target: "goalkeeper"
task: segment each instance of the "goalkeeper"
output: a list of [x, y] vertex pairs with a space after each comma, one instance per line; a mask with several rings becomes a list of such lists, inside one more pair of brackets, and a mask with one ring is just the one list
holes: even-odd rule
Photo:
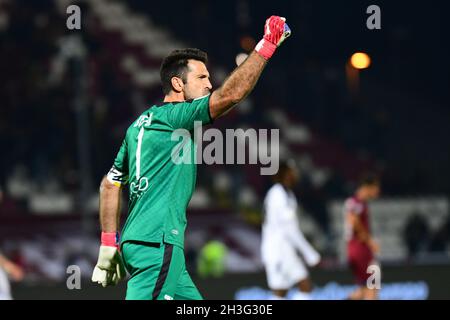
[[[226, 113], [249, 94], [259, 78], [265, 66], [277, 48], [291, 33], [283, 17], [272, 16], [266, 20], [263, 38], [244, 62], [234, 70], [219, 88], [211, 93], [210, 76], [206, 66], [207, 54], [197, 49], [175, 50], [163, 60], [160, 71], [163, 90], [165, 96], [163, 102], [148, 109], [129, 127], [111, 170], [101, 182], [100, 191], [100, 221], [102, 232], [98, 261], [91, 279], [105, 287], [116, 283], [125, 276], [125, 268], [131, 275], [127, 288], [126, 299], [140, 300], [155, 299], [203, 299], [186, 270], [184, 254], [184, 234], [186, 226], [186, 209], [193, 193], [196, 179], [196, 163], [176, 163], [172, 159], [173, 153], [179, 142], [171, 140], [173, 130], [182, 128], [190, 131], [194, 129], [194, 121], [200, 121], [204, 124], [208, 124]], [[119, 218], [121, 191], [123, 185], [129, 183], [129, 214], [119, 241]], [[187, 148], [194, 159], [194, 141], [190, 139]]]

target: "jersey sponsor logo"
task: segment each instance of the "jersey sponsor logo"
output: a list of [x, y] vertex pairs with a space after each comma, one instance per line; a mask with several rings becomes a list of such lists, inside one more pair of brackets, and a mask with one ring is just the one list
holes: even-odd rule
[[141, 177], [139, 180], [130, 184], [130, 190], [131, 196], [133, 196], [139, 198], [148, 190], [149, 186], [148, 178], [144, 177]]

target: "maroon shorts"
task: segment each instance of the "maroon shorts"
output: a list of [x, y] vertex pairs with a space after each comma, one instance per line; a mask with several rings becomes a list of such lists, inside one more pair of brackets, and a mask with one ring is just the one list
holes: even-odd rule
[[373, 262], [373, 255], [370, 249], [367, 244], [357, 241], [352, 240], [348, 243], [347, 247], [348, 261], [349, 264], [355, 279], [356, 283], [360, 285], [366, 285], [367, 279], [370, 277], [371, 273], [367, 273], [367, 269], [369, 265]]

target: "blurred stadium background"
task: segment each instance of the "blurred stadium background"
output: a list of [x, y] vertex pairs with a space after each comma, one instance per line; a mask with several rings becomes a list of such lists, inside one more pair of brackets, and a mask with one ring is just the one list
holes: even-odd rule
[[[446, 13], [441, 2], [432, 5], [417, 1], [354, 1], [338, 2], [303, 0], [295, 1], [181, 1], [93, 0], [77, 1], [55, 0], [0, 0], [0, 247], [2, 252], [26, 270], [23, 282], [11, 284], [16, 299], [119, 299], [124, 297], [125, 284], [104, 290], [88, 282], [99, 251], [98, 184], [110, 167], [128, 125], [145, 109], [162, 98], [159, 82], [159, 65], [163, 56], [176, 47], [198, 47], [208, 52], [213, 84], [218, 85], [235, 66], [237, 54], [249, 52], [262, 34], [262, 25], [266, 17], [275, 13], [287, 17], [294, 35], [272, 60], [253, 93], [230, 114], [214, 124], [218, 128], [280, 128], [280, 151], [298, 160], [304, 178], [296, 191], [302, 207], [300, 218], [302, 231], [323, 256], [322, 264], [311, 272], [316, 288], [313, 294], [317, 299], [342, 299], [353, 283], [345, 262], [342, 232], [342, 200], [352, 193], [357, 178], [365, 169], [381, 172], [383, 184], [383, 197], [371, 205], [373, 233], [381, 243], [381, 261], [383, 268], [382, 299], [450, 299], [450, 138], [450, 67]], [[259, 175], [259, 165], [200, 165], [196, 192], [190, 204], [186, 251], [188, 266], [206, 299], [263, 299], [267, 293], [259, 251], [262, 200], [270, 184], [270, 177]], [[66, 28], [67, 8], [71, 3], [81, 6], [82, 29], [70, 31]], [[380, 5], [382, 14], [382, 30], [368, 30], [366, 8], [371, 4]], [[82, 290], [67, 290], [67, 265], [77, 265], [82, 269]], [[349, 65], [351, 54], [364, 51], [372, 58], [369, 68], [358, 71]]]

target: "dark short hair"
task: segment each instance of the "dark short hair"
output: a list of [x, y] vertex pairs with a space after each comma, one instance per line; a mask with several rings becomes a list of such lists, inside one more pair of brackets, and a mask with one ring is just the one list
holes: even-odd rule
[[200, 61], [206, 64], [208, 59], [206, 53], [199, 49], [193, 48], [187, 48], [185, 49], [180, 49], [172, 51], [169, 55], [165, 57], [161, 65], [160, 70], [160, 75], [162, 86], [164, 94], [168, 94], [172, 89], [172, 85], [171, 81], [172, 77], [177, 77], [181, 78], [185, 83], [187, 79], [186, 77], [188, 66], [188, 60], [191, 59]]
[[365, 186], [371, 186], [380, 185], [380, 179], [378, 175], [374, 173], [364, 173], [360, 178], [358, 183], [358, 187]]

